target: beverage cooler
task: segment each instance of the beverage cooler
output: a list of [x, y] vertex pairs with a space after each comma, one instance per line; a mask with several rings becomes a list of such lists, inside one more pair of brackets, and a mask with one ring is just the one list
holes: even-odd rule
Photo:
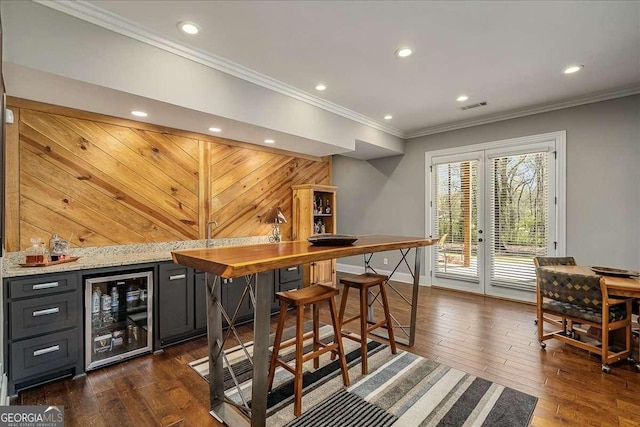
[[86, 352], [85, 369], [89, 370], [143, 353], [152, 351], [152, 305], [153, 275], [151, 271], [109, 276], [94, 277], [85, 279], [85, 346]]

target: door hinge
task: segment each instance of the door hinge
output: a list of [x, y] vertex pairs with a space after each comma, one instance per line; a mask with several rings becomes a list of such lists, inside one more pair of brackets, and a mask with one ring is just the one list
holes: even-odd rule
[[431, 164], [430, 168], [430, 172], [433, 172], [433, 167]]
[[554, 242], [554, 249], [558, 250], [557, 249], [557, 242]]
[[434, 202], [430, 201], [430, 207], [433, 207], [433, 203]]
[[557, 151], [553, 151], [554, 157], [554, 159], [557, 159]]
[[433, 277], [433, 270], [430, 270], [430, 277]]
[[554, 204], [557, 205], [558, 203], [558, 199], [556, 195], [554, 198]]

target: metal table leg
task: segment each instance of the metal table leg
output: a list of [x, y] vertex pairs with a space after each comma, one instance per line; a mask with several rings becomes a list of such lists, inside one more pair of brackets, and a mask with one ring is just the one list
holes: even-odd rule
[[422, 247], [416, 247], [414, 270], [413, 279], [414, 279], [412, 301], [411, 314], [410, 327], [409, 346], [413, 346], [415, 342], [417, 314], [418, 299], [419, 281], [421, 267], [422, 251]]
[[271, 296], [267, 286], [260, 286], [257, 282], [257, 274], [255, 274], [256, 285], [255, 288], [256, 298], [254, 325], [254, 342], [253, 373], [252, 392], [251, 415], [251, 427], [264, 427], [266, 423], [267, 397], [268, 389], [267, 381], [268, 373], [268, 355], [270, 324], [270, 312]]
[[[393, 321], [402, 331], [407, 337], [407, 339], [396, 336], [395, 341], [409, 346], [413, 346], [415, 342], [417, 314], [419, 283], [422, 255], [422, 247], [415, 247], [415, 259], [414, 268], [412, 274], [413, 278], [412, 297], [411, 301], [407, 300], [396, 288], [387, 282], [387, 285], [407, 303], [411, 305], [411, 310], [410, 325], [401, 325], [391, 313], [391, 316]], [[389, 275], [389, 280], [392, 280], [393, 275], [396, 271], [403, 261], [410, 270], [410, 267], [406, 259], [409, 251], [400, 250], [402, 255], [401, 259]], [[378, 298], [370, 294], [368, 296], [369, 307], [368, 310], [368, 321], [374, 322], [373, 302]], [[367, 258], [365, 254], [365, 271], [371, 270], [375, 273], [377, 272], [370, 265], [373, 253]], [[370, 333], [388, 339], [388, 335], [384, 329], [376, 329]]]
[[219, 277], [209, 273], [205, 273], [205, 278], [207, 293], [207, 329], [209, 353], [209, 373], [210, 397], [211, 411], [219, 403], [224, 401], [223, 365], [221, 356], [222, 346], [222, 317], [219, 303], [221, 296], [221, 290], [218, 284]]
[[223, 353], [222, 349], [223, 345], [222, 330], [222, 311], [220, 302], [221, 294], [220, 281], [218, 276], [209, 273], [205, 273], [205, 278], [207, 298], [207, 328], [209, 355], [210, 413], [219, 421], [227, 424], [227, 425], [240, 426], [248, 424], [243, 416], [236, 410], [234, 406], [225, 401], [223, 375]]
[[[241, 406], [225, 398], [224, 389], [224, 344], [231, 334], [235, 335], [238, 342], [245, 351], [248, 361], [252, 361], [234, 326], [235, 321], [238, 314], [238, 306], [230, 318], [220, 303], [221, 291], [220, 278], [213, 274], [206, 273], [205, 278], [207, 294], [207, 336], [209, 347], [209, 398], [211, 415], [221, 422], [229, 426], [249, 426], [247, 418], [251, 413], [251, 426], [264, 426], [266, 419], [266, 400], [267, 390], [266, 381], [268, 365], [269, 327], [269, 302], [273, 298], [271, 286], [265, 286], [254, 299], [252, 285], [257, 285], [257, 273], [248, 278], [242, 298], [238, 305], [242, 304], [247, 294], [250, 295], [256, 309], [255, 318], [256, 331], [255, 332], [253, 365], [254, 369], [253, 403], [251, 412], [243, 398]], [[222, 331], [222, 319], [223, 315], [229, 325], [229, 329], [225, 336]], [[239, 388], [232, 369], [229, 370], [237, 388]], [[257, 321], [265, 316], [266, 306], [266, 321]], [[255, 361], [257, 356], [260, 361], [257, 367]], [[256, 304], [256, 300], [267, 302]], [[266, 373], [261, 375], [257, 374], [262, 370]], [[265, 393], [259, 393], [263, 388]], [[266, 366], [263, 370], [262, 365]]]

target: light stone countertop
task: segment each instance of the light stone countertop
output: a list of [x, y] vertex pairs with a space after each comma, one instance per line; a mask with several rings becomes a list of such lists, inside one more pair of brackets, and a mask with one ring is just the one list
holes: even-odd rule
[[[188, 241], [180, 241], [92, 247], [82, 248], [71, 248], [68, 256], [79, 257], [78, 261], [64, 263], [43, 267], [21, 267], [18, 263], [25, 263], [26, 251], [5, 253], [2, 265], [2, 277], [6, 278], [71, 271], [159, 262], [172, 260], [171, 251], [187, 249], [204, 248], [207, 240], [192, 240]], [[268, 242], [268, 236], [258, 236], [256, 237], [248, 237], [211, 239], [212, 246], [231, 246], [244, 245]]]

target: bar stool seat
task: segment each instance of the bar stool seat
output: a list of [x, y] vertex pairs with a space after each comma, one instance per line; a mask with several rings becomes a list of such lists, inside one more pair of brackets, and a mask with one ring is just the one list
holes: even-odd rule
[[[341, 327], [348, 323], [360, 319], [360, 338], [354, 336], [348, 333], [341, 332], [342, 337], [361, 343], [362, 375], [368, 374], [367, 346], [367, 335], [374, 330], [380, 328], [386, 328], [392, 353], [396, 355], [397, 351], [388, 303], [385, 284], [389, 276], [370, 273], [365, 273], [354, 277], [346, 277], [339, 280], [343, 287], [343, 292], [340, 305], [339, 320]], [[379, 285], [379, 291], [384, 312], [384, 319], [377, 322], [372, 322], [368, 321], [368, 298], [369, 290]], [[349, 291], [351, 288], [359, 290], [359, 295], [360, 307], [359, 314], [344, 321], [344, 317]]]
[[[341, 338], [339, 320], [336, 312], [335, 297], [339, 292], [336, 288], [320, 285], [316, 285], [297, 290], [276, 293], [276, 297], [280, 300], [281, 304], [280, 312], [269, 369], [268, 384], [271, 392], [276, 366], [279, 365], [294, 375], [294, 415], [299, 416], [301, 412], [301, 404], [303, 384], [303, 363], [314, 358], [314, 368], [319, 368], [319, 355], [329, 352], [334, 352], [338, 354], [343, 380], [345, 387], [350, 384], [345, 356]], [[334, 332], [334, 342], [330, 344], [325, 344], [320, 341], [319, 334], [318, 303], [326, 302], [329, 306]], [[289, 305], [296, 308], [296, 337], [281, 343], [284, 326], [287, 316]], [[295, 364], [293, 368], [278, 357], [280, 349], [295, 345]], [[313, 305], [313, 330], [305, 334], [303, 330], [304, 320], [304, 308], [308, 305]], [[313, 351], [303, 355], [303, 346], [304, 340], [313, 337]]]

